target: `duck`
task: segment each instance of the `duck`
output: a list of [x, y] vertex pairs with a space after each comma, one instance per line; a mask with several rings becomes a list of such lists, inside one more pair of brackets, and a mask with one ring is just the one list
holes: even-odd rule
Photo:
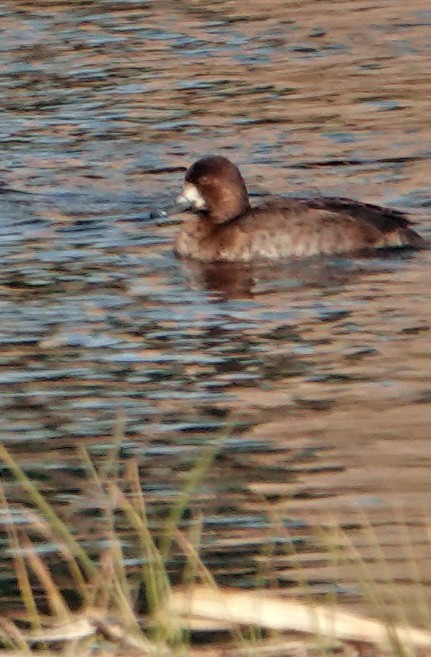
[[403, 211], [341, 197], [292, 198], [270, 197], [258, 206], [251, 206], [246, 185], [238, 167], [228, 159], [220, 155], [210, 155], [200, 159], [187, 169], [182, 193], [176, 199], [176, 212], [193, 210], [195, 216], [184, 222], [175, 240], [174, 251], [178, 257], [208, 262], [252, 262], [256, 260], [276, 260], [323, 255], [329, 256], [358, 253], [378, 249], [407, 248], [420, 249], [428, 247], [428, 242], [412, 228], [412, 223]]

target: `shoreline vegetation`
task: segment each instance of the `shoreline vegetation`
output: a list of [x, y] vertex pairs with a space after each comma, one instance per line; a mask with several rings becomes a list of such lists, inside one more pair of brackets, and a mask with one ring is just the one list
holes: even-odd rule
[[[157, 655], [161, 657], [219, 655], [231, 657], [253, 656], [378, 655], [397, 657], [428, 654], [431, 647], [431, 626], [426, 609], [420, 623], [425, 629], [413, 628], [399, 613], [400, 621], [389, 620], [375, 583], [368, 578], [365, 566], [358, 554], [352, 568], [356, 569], [358, 582], [372, 612], [369, 617], [344, 611], [336, 599], [316, 603], [310, 590], [303, 601], [294, 600], [283, 591], [260, 588], [245, 590], [222, 587], [216, 582], [200, 557], [199, 547], [202, 536], [202, 517], [185, 528], [180, 523], [198, 485], [210, 467], [220, 443], [216, 441], [204, 450], [190, 473], [183, 491], [170, 510], [162, 531], [156, 534], [149, 526], [145, 501], [140, 484], [137, 464], [132, 460], [124, 472], [120, 472], [117, 446], [102, 464], [94, 463], [85, 448], [79, 451], [93, 485], [104, 500], [100, 513], [104, 514], [106, 533], [102, 549], [97, 552], [84, 548], [78, 534], [40, 492], [8, 450], [0, 445], [0, 460], [25, 493], [26, 501], [19, 504], [28, 521], [22, 526], [13, 521], [16, 504], [10, 504], [1, 484], [1, 509], [9, 548], [5, 552], [10, 560], [17, 584], [19, 609], [7, 611], [4, 602], [0, 626], [0, 655], [19, 657], [35, 654], [90, 655]], [[139, 569], [130, 568], [117, 528], [119, 516], [128, 522], [139, 549]], [[181, 552], [184, 561], [183, 576], [179, 584], [169, 581], [168, 563], [174, 549]], [[64, 566], [61, 578], [50, 567], [52, 555], [48, 557], [39, 549], [45, 540], [56, 546], [57, 558]], [[146, 612], [142, 614], [136, 601], [143, 590]], [[422, 584], [418, 578], [416, 595], [420, 597]], [[328, 552], [333, 551], [328, 540]]]

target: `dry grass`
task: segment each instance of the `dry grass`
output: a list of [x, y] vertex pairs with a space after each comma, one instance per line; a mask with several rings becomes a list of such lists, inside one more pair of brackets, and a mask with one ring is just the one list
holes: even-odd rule
[[[9, 452], [0, 445], [0, 458], [26, 493], [27, 501], [21, 508], [28, 520], [24, 530], [13, 523], [12, 508], [3, 491], [2, 498], [11, 555], [21, 602], [21, 613], [8, 613], [0, 622], [0, 640], [4, 655], [23, 656], [38, 653], [80, 657], [96, 653], [100, 655], [159, 655], [163, 657], [178, 655], [228, 655], [232, 657], [278, 655], [304, 656], [336, 654], [349, 655], [381, 654], [396, 657], [429, 654], [431, 647], [431, 632], [410, 627], [403, 619], [396, 625], [389, 621], [380, 607], [379, 593], [366, 571], [359, 555], [355, 555], [357, 578], [370, 601], [373, 618], [362, 617], [340, 610], [336, 604], [318, 605], [312, 601], [299, 602], [277, 592], [229, 590], [218, 586], [200, 558], [199, 551], [201, 527], [197, 521], [190, 530], [180, 530], [179, 525], [196, 485], [205, 475], [218, 448], [217, 442], [204, 451], [165, 522], [165, 528], [156, 538], [149, 525], [145, 501], [141, 489], [137, 464], [131, 461], [121, 476], [116, 450], [100, 465], [96, 466], [86, 451], [80, 452], [93, 484], [104, 501], [103, 510], [106, 532], [104, 548], [94, 555], [86, 551], [68, 524], [41, 494]], [[117, 527], [119, 518], [128, 525], [138, 545], [142, 564], [138, 573], [129, 568]], [[185, 556], [183, 586], [172, 587], [166, 567], [174, 547]], [[52, 558], [42, 557], [37, 548], [45, 540], [57, 546], [57, 555], [63, 566], [61, 579], [51, 570]], [[198, 630], [209, 635], [216, 630], [225, 632], [223, 639], [208, 647], [191, 640], [192, 633]], [[334, 531], [339, 542], [341, 529], [336, 528], [327, 534], [328, 555], [334, 552]], [[138, 591], [145, 590], [146, 615], [139, 612]], [[71, 608], [68, 593], [72, 588], [79, 600], [79, 609]], [[385, 562], [374, 536], [376, 556], [384, 570]], [[372, 538], [372, 530], [364, 517], [364, 529]]]

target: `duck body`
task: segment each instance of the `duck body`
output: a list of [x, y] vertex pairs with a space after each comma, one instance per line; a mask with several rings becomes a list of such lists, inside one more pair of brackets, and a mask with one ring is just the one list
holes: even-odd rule
[[272, 198], [259, 206], [251, 207], [244, 181], [237, 167], [227, 159], [219, 156], [210, 156], [198, 161], [187, 171], [183, 193], [178, 200], [197, 211], [197, 215], [183, 225], [176, 239], [175, 252], [178, 256], [209, 262], [248, 262], [260, 259], [280, 260], [285, 258], [343, 254], [372, 249], [400, 247], [424, 248], [428, 243], [414, 231], [408, 218], [400, 211], [339, 197], [297, 198]]

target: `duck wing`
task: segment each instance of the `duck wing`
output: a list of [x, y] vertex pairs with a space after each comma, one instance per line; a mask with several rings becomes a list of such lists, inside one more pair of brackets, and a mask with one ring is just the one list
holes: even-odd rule
[[392, 232], [398, 229], [406, 229], [410, 227], [412, 223], [404, 212], [390, 208], [380, 206], [369, 203], [362, 202], [342, 197], [321, 197], [313, 199], [301, 199], [301, 202], [306, 204], [310, 208], [348, 215], [352, 218], [368, 224], [372, 226], [377, 230], [382, 233]]
[[322, 197], [313, 198], [298, 197], [294, 198], [277, 197], [251, 211], [245, 218], [237, 223], [247, 232], [253, 227], [255, 233], [261, 235], [267, 234], [273, 241], [276, 250], [289, 255], [314, 255], [320, 253], [331, 254], [371, 248], [381, 248], [404, 247], [425, 248], [429, 246], [426, 240], [415, 232], [406, 214], [401, 211], [362, 202], [342, 197]]

